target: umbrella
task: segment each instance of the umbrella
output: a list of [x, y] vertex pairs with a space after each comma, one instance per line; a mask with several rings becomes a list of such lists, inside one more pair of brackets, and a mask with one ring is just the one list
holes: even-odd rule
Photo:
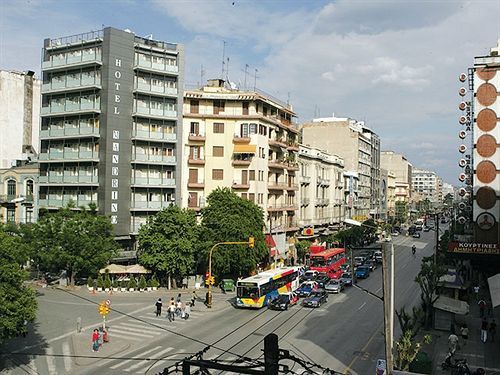
[[127, 270], [125, 266], [123, 266], [115, 264], [111, 264], [107, 266], [99, 271], [102, 274], [106, 273], [106, 269], [107, 270], [109, 274], [116, 274], [127, 273]]
[[151, 273], [151, 272], [141, 265], [137, 264], [133, 265], [131, 265], [126, 267], [126, 273], [135, 274], [144, 274]]

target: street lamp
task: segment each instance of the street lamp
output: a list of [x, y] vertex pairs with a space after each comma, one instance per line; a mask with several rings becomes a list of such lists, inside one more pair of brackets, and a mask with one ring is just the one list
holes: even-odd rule
[[[393, 371], [393, 342], [394, 318], [393, 314], [394, 308], [394, 249], [391, 241], [390, 245], [386, 242], [382, 242], [382, 260], [383, 282], [383, 295], [382, 299], [384, 308], [384, 320], [385, 342], [386, 362], [387, 374], [392, 375]], [[368, 225], [352, 219], [344, 219], [344, 223], [355, 226], [363, 226], [371, 228], [376, 228], [378, 227]], [[391, 267], [390, 273], [389, 275], [388, 264], [390, 261]], [[353, 258], [353, 254], [351, 251], [351, 263]], [[354, 280], [354, 269], [352, 269], [353, 275]]]

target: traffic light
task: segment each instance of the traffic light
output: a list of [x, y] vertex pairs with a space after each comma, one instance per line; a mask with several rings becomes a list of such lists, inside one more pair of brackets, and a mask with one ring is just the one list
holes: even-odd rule
[[98, 308], [98, 311], [100, 315], [106, 315], [110, 312], [110, 308], [105, 304], [100, 304]]
[[210, 285], [214, 285], [215, 283], [215, 277], [214, 276], [210, 276]]
[[248, 244], [249, 248], [254, 248], [254, 237], [249, 237]]
[[211, 285], [210, 282], [210, 277], [209, 277], [205, 279], [205, 284], [207, 285]]

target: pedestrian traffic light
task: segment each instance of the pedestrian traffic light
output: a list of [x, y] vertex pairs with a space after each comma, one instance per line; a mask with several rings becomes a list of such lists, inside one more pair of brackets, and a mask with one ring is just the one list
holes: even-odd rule
[[210, 285], [214, 285], [215, 284], [215, 280], [214, 276], [210, 276]]
[[101, 303], [98, 308], [99, 314], [104, 316], [108, 314], [110, 312], [110, 308], [105, 304]]
[[249, 237], [248, 244], [249, 248], [254, 248], [254, 237]]
[[207, 285], [211, 285], [210, 282], [210, 277], [209, 277], [205, 279], [205, 284]]

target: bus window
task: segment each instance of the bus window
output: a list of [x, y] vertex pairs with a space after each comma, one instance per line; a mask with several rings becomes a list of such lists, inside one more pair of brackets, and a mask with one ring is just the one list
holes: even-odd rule
[[312, 257], [311, 260], [311, 266], [314, 267], [324, 267], [325, 265], [325, 260], [323, 258], [317, 257]]
[[257, 287], [251, 287], [245, 286], [243, 287], [237, 287], [237, 296], [240, 298], [258, 298], [259, 296], [259, 288]]

